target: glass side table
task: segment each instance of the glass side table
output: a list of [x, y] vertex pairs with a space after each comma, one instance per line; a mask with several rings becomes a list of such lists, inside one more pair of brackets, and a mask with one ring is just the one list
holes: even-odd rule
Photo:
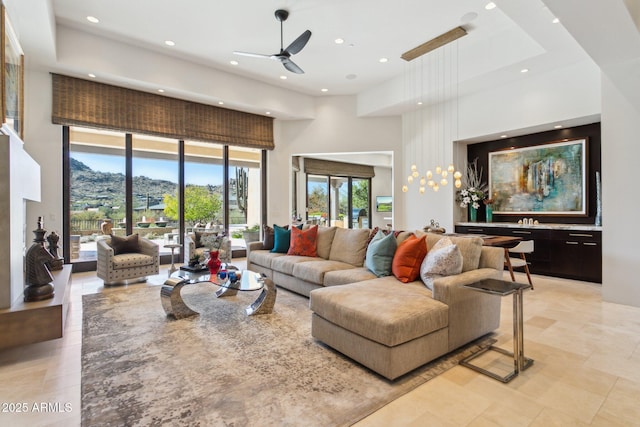
[[[523, 323], [523, 290], [531, 288], [530, 284], [519, 283], [495, 279], [486, 279], [463, 287], [472, 290], [487, 293], [494, 295], [503, 296], [513, 295], [513, 342], [514, 349], [513, 353], [507, 351], [498, 347], [490, 346], [462, 360], [460, 364], [481, 373], [505, 383], [509, 382], [521, 372], [530, 367], [534, 361], [524, 356]], [[470, 363], [474, 359], [485, 353], [491, 350], [513, 357], [514, 369], [506, 375], [502, 376]]]

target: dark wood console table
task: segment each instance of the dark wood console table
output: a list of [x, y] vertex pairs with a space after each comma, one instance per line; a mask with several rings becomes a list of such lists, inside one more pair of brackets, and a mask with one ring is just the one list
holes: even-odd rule
[[528, 226], [509, 223], [460, 223], [455, 225], [455, 233], [490, 235], [518, 237], [524, 240], [535, 240], [535, 251], [527, 256], [531, 273], [586, 281], [598, 283], [602, 283], [602, 234], [601, 227], [561, 224], [543, 224]]

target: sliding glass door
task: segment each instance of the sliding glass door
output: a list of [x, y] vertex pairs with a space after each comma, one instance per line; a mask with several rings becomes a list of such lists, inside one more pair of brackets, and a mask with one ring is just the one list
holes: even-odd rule
[[[185, 231], [200, 227], [208, 229], [235, 231], [260, 223], [262, 200], [261, 150], [245, 148], [233, 148], [218, 144], [190, 141], [181, 141], [165, 138], [72, 127], [65, 134], [64, 146], [69, 158], [69, 166], [65, 173], [68, 177], [69, 201], [65, 208], [66, 242], [71, 249], [68, 261], [78, 265], [77, 271], [94, 270], [97, 255], [96, 241], [107, 238], [109, 234], [126, 235], [128, 231], [156, 241], [166, 261], [170, 252], [162, 243], [183, 235]], [[245, 249], [245, 242], [241, 237], [232, 240], [234, 249]]]

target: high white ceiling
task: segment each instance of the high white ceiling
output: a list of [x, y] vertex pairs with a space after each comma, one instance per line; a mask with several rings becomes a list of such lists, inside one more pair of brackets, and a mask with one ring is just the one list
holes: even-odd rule
[[[55, 36], [57, 30], [67, 28], [101, 36], [298, 92], [315, 96], [356, 94], [402, 75], [408, 65], [399, 57], [402, 53], [459, 25], [463, 25], [470, 33], [458, 41], [461, 73], [460, 80], [466, 84], [465, 90], [475, 90], [507, 80], [526, 78], [519, 70], [526, 67], [533, 73], [539, 73], [584, 59], [586, 55], [560, 23], [553, 23], [553, 15], [541, 0], [494, 0], [498, 7], [486, 11], [487, 0], [401, 0], [394, 2], [386, 0], [180, 0], [4, 0], [30, 64], [65, 71], [66, 64], [57, 60]], [[235, 56], [233, 50], [270, 54], [280, 51], [280, 25], [273, 15], [278, 8], [288, 9], [290, 15], [284, 26], [284, 43], [285, 47], [306, 29], [312, 30], [311, 39], [303, 51], [291, 58], [306, 72], [301, 75], [288, 72], [277, 61]], [[88, 22], [86, 16], [95, 16], [101, 21], [96, 24]], [[88, 70], [69, 69], [70, 73], [92, 72]], [[175, 41], [175, 47], [166, 46], [165, 40]], [[343, 38], [344, 44], [335, 44], [336, 38]], [[383, 57], [389, 59], [385, 64], [378, 61]], [[230, 60], [237, 60], [239, 65], [231, 65]]]

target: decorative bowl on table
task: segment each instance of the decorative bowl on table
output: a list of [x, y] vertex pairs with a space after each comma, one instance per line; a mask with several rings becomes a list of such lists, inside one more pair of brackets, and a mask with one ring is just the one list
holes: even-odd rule
[[138, 222], [137, 225], [138, 227], [143, 228], [149, 228], [151, 223], [149, 222]]

